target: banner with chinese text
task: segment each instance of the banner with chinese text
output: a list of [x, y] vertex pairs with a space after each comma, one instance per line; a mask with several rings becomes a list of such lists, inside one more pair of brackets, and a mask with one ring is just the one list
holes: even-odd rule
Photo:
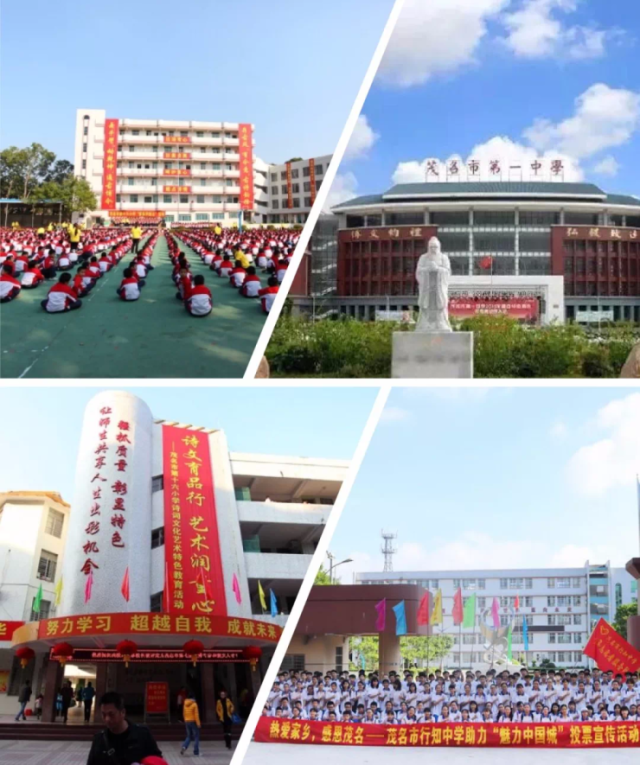
[[537, 320], [539, 316], [539, 301], [535, 298], [510, 298], [505, 300], [475, 299], [470, 298], [454, 297], [449, 300], [449, 315], [456, 318], [464, 318], [479, 315], [506, 315], [514, 319], [533, 321]]
[[395, 725], [334, 723], [288, 720], [260, 717], [254, 736], [256, 741], [264, 743], [273, 742], [303, 744], [323, 744], [357, 746], [424, 747], [491, 747], [504, 748], [511, 747], [544, 748], [640, 747], [640, 722], [598, 722], [559, 724], [555, 723], [533, 724], [515, 723], [503, 724], [491, 723], [487, 725], [475, 723], [436, 723], [409, 725]]
[[145, 211], [123, 210], [116, 211], [112, 211], [108, 214], [111, 220], [117, 220], [140, 219], [146, 218], [154, 220], [155, 219], [162, 219], [165, 215], [165, 211]]
[[311, 201], [312, 206], [314, 204], [316, 196], [316, 182], [315, 165], [315, 161], [313, 158], [309, 160], [310, 193]]
[[188, 136], [164, 136], [162, 141], [166, 144], [190, 144], [192, 139]]
[[191, 186], [165, 185], [167, 186], [163, 186], [163, 193], [180, 193], [187, 194], [191, 192]]
[[11, 640], [14, 631], [16, 630], [25, 623], [21, 621], [0, 621], [0, 641], [7, 641]]
[[119, 119], [105, 119], [104, 147], [103, 173], [101, 209], [106, 210], [111, 210], [115, 208], [116, 202], [117, 160], [117, 152], [119, 132]]
[[226, 600], [208, 435], [204, 433], [171, 426], [163, 426], [163, 454], [166, 570], [168, 574], [169, 602], [171, 611], [192, 612], [221, 616], [227, 613]]
[[584, 654], [595, 661], [599, 669], [603, 671], [611, 671], [617, 674], [640, 672], [640, 653], [620, 635], [605, 620], [601, 618], [594, 629], [590, 638], [583, 651]]
[[166, 152], [166, 150], [163, 154], [163, 159], [175, 159], [179, 160], [184, 159], [188, 160], [192, 157], [191, 153], [185, 152]]
[[157, 682], [146, 682], [145, 689], [145, 712], [148, 714], [169, 714], [169, 684], [166, 682]]
[[292, 170], [291, 163], [287, 161], [286, 166], [286, 174], [287, 196], [287, 208], [293, 208], [292, 174]]
[[182, 168], [182, 169], [165, 168], [163, 171], [163, 176], [167, 176], [190, 177], [191, 175], [191, 170]]
[[254, 206], [254, 189], [253, 166], [253, 147], [252, 124], [243, 123], [239, 125], [238, 138], [239, 138], [240, 176], [240, 204], [241, 210], [253, 210]]

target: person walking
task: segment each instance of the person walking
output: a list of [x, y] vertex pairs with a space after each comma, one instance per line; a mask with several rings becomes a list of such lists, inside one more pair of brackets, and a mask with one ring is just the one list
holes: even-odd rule
[[193, 692], [189, 691], [186, 698], [183, 706], [183, 710], [186, 733], [186, 737], [179, 752], [182, 756], [187, 751], [192, 740], [194, 743], [194, 756], [199, 756], [200, 752], [199, 748], [200, 742], [200, 729], [201, 725], [198, 705], [194, 697]]
[[32, 693], [31, 685], [29, 681], [25, 681], [19, 692], [18, 701], [20, 705], [20, 709], [15, 719], [17, 722], [21, 719], [26, 720], [25, 709], [30, 700]]
[[142, 236], [142, 228], [137, 224], [132, 227], [130, 233], [133, 243], [131, 253], [137, 253], [139, 248], [140, 240]]
[[128, 722], [123, 698], [118, 692], [106, 692], [101, 698], [99, 705], [101, 715], [105, 725], [105, 729], [94, 736], [91, 748], [87, 761], [87, 765], [131, 765], [144, 762], [146, 757], [163, 757], [151, 732], [147, 727], [138, 725]]
[[67, 681], [61, 688], [59, 693], [61, 701], [61, 712], [63, 720], [63, 723], [67, 723], [68, 719], [68, 712], [75, 697], [71, 681]]
[[82, 692], [82, 699], [84, 706], [84, 719], [87, 724], [90, 721], [91, 711], [93, 700], [95, 696], [95, 690], [93, 687], [91, 682], [89, 681], [85, 687]]
[[227, 749], [231, 749], [231, 734], [232, 718], [234, 711], [234, 705], [228, 697], [225, 691], [221, 691], [219, 698], [216, 704], [216, 710], [218, 718], [222, 724], [225, 743]]

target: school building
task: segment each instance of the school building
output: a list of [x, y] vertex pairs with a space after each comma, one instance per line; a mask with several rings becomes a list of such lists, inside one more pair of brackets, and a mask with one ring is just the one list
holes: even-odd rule
[[[215, 696], [222, 687], [235, 699], [255, 695], [346, 473], [347, 461], [229, 452], [224, 431], [154, 418], [144, 401], [126, 392], [108, 391], [93, 397], [85, 411], [71, 507], [53, 492], [11, 492], [0, 496], [0, 632], [0, 676], [6, 689], [0, 692], [0, 714], [17, 711], [17, 692], [26, 679], [44, 696], [43, 720], [52, 721], [56, 693], [65, 678], [94, 682], [98, 695], [112, 688], [122, 692], [132, 716], [144, 716], [147, 682], [166, 681], [173, 714], [179, 688], [193, 687], [206, 721], [213, 722]], [[261, 602], [260, 587], [266, 596], [266, 610]]]
[[86, 179], [98, 197], [98, 208], [88, 215], [93, 218], [109, 219], [113, 222], [137, 220], [174, 224], [217, 223], [222, 226], [236, 225], [241, 217], [247, 223], [304, 224], [331, 159], [330, 155], [303, 160], [299, 158], [280, 165], [266, 163], [255, 155], [254, 125], [246, 123], [175, 120], [149, 120], [107, 117], [106, 111], [98, 109], [77, 109], [74, 163], [75, 174]]

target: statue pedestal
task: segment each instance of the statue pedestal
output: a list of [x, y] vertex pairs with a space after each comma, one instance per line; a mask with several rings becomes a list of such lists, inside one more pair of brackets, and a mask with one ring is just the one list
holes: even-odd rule
[[447, 379], [464, 379], [473, 378], [473, 332], [395, 332], [393, 336], [392, 365], [392, 378]]

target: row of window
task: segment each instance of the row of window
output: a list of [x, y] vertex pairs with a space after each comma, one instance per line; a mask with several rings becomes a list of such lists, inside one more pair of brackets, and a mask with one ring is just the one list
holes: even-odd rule
[[[384, 213], [384, 225], [409, 225], [470, 226], [472, 219], [475, 227], [488, 226], [548, 227], [561, 224], [561, 212], [526, 211], [520, 210], [516, 221], [516, 211], [488, 210], [460, 210], [456, 211], [419, 211], [399, 213]], [[581, 213], [565, 211], [563, 221], [565, 225], [606, 225], [640, 227], [640, 217], [615, 215]], [[346, 228], [379, 227], [383, 225], [383, 214], [370, 214], [368, 215], [346, 215]]]
[[198, 163], [166, 161], [159, 163], [158, 162], [138, 163], [134, 161], [129, 161], [128, 163], [122, 162], [118, 162], [117, 166], [118, 170], [133, 169], [183, 169], [188, 170], [195, 169], [217, 171], [227, 170], [228, 171], [238, 171], [239, 165], [229, 163], [225, 164], [212, 162], [202, 162]]
[[[312, 206], [312, 202], [311, 197], [304, 197], [303, 202], [305, 208], [309, 208]], [[300, 198], [292, 198], [292, 208], [301, 208]], [[280, 204], [279, 200], [275, 199], [271, 203], [272, 209], [280, 209]], [[282, 199], [282, 208], [287, 209], [288, 205], [286, 199]]]
[[228, 179], [221, 181], [221, 179], [213, 179], [209, 180], [203, 178], [199, 179], [191, 178], [161, 178], [159, 183], [157, 178], [128, 178], [125, 185], [122, 181], [120, 185], [135, 186], [142, 186], [173, 185], [175, 180], [175, 185], [187, 185], [205, 187], [210, 186], [219, 187], [222, 183], [225, 188], [240, 186], [238, 180]]
[[209, 137], [215, 139], [223, 139], [238, 140], [238, 134], [234, 132], [230, 133], [222, 133], [218, 131], [194, 131], [183, 130], [179, 131], [173, 130], [164, 130], [158, 131], [152, 130], [130, 129], [123, 127], [119, 131], [120, 136], [138, 136], [142, 135], [151, 136], [174, 136], [187, 137], [194, 133], [196, 138], [204, 138]]
[[[286, 185], [282, 185], [279, 192], [279, 186], [271, 186], [271, 192], [272, 196], [277, 196], [280, 192], [284, 197], [288, 197], [288, 188]], [[291, 187], [292, 194], [296, 194], [300, 193], [300, 183], [294, 183]], [[303, 192], [311, 192], [311, 182], [306, 180], [303, 184]], [[315, 184], [316, 190], [319, 190], [322, 184], [322, 180], [316, 180]]]
[[[198, 204], [220, 204], [224, 203], [239, 204], [239, 197], [235, 196], [213, 196], [195, 195], [195, 199], [192, 195], [162, 195], [162, 204], [171, 204], [175, 203], [182, 204], [187, 204], [191, 202]], [[141, 196], [137, 194], [132, 194], [127, 197], [120, 195], [116, 196], [116, 203], [128, 202], [132, 203], [159, 204], [160, 195]]]
[[[315, 175], [319, 176], [323, 174], [324, 168], [322, 164], [315, 163]], [[303, 177], [310, 177], [310, 166], [302, 167], [302, 173]], [[298, 168], [292, 168], [291, 173], [291, 178], [296, 179], [300, 177]], [[278, 173], [271, 173], [270, 176], [271, 182], [278, 182]], [[287, 171], [280, 171], [280, 180], [283, 181], [287, 180]]]

